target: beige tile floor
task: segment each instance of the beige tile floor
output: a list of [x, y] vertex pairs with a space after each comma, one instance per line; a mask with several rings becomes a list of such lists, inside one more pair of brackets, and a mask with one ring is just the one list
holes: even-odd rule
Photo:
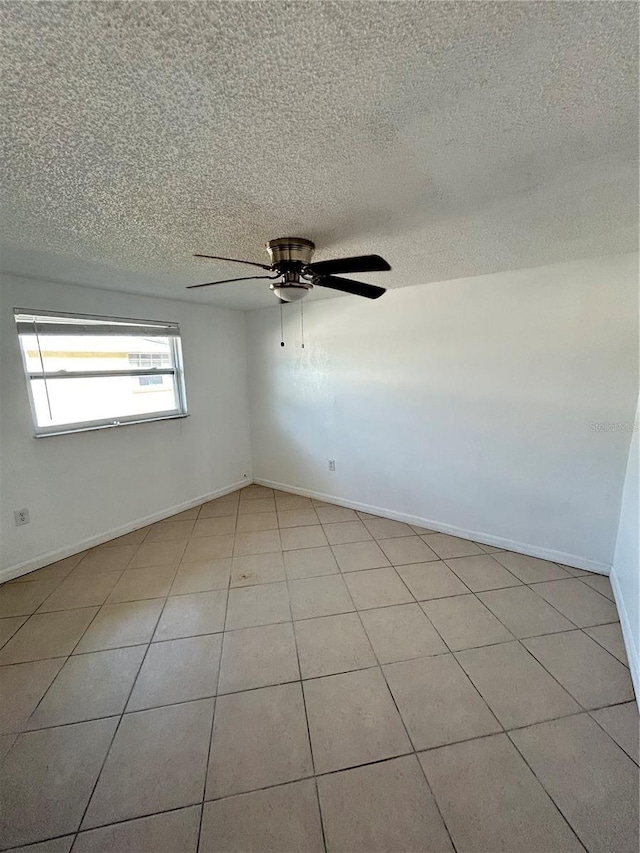
[[45, 853], [294, 853], [438, 853], [565, 853], [638, 853], [638, 718], [615, 606], [607, 578], [309, 499], [252, 486], [27, 575], [0, 587], [0, 751], [2, 767], [0, 848]]

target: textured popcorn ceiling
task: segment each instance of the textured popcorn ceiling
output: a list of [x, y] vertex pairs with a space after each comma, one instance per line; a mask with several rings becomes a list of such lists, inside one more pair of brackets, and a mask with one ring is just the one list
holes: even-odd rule
[[289, 234], [314, 239], [317, 259], [376, 251], [391, 261], [393, 273], [364, 275], [363, 280], [395, 287], [630, 250], [636, 247], [637, 155], [637, 4], [620, 2], [409, 2], [115, 2], [33, 3], [0, 3], [5, 168], [2, 191], [4, 268], [25, 275], [241, 307], [275, 304], [266, 282], [249, 282], [187, 293], [184, 284], [249, 274], [251, 268], [192, 259], [192, 252], [227, 254], [265, 262], [262, 245], [268, 239]]

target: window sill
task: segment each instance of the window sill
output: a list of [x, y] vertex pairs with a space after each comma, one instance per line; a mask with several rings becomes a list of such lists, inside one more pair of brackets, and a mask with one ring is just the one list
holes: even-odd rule
[[175, 414], [164, 416], [131, 420], [125, 420], [103, 424], [95, 424], [70, 428], [62, 428], [59, 430], [35, 433], [34, 438], [39, 439], [55, 436], [68, 435], [93, 431], [116, 428], [133, 425], [145, 424], [171, 420], [182, 419], [189, 417], [188, 413], [182, 414]]

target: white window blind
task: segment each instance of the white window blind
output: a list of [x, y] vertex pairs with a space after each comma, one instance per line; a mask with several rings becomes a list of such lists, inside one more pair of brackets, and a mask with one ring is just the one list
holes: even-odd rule
[[187, 412], [182, 363], [180, 329], [178, 323], [32, 311], [17, 308], [14, 313], [24, 364], [36, 435], [45, 435], [182, 416]]

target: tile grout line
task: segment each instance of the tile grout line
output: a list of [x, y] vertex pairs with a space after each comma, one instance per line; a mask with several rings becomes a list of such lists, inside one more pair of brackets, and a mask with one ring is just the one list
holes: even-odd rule
[[[523, 582], [522, 587], [530, 590], [535, 593], [536, 597], [542, 601], [550, 607], [563, 618], [567, 620], [572, 627], [564, 630], [572, 630], [579, 627], [571, 620], [550, 603], [532, 589], [530, 585]], [[477, 593], [474, 593], [485, 607], [500, 621], [503, 626], [513, 634], [513, 632], [498, 615], [492, 610], [490, 606], [483, 601]], [[536, 636], [545, 636], [549, 633], [562, 633], [562, 630], [558, 631], [548, 632], [545, 634], [533, 635]], [[508, 587], [502, 589], [520, 589], [520, 587]], [[501, 590], [488, 590], [483, 592], [496, 592]], [[530, 637], [526, 637], [522, 639], [527, 639]]]
[[[4, 645], [34, 616], [47, 615], [51, 613], [56, 613], [72, 611], [96, 607], [100, 609], [105, 606], [130, 603], [141, 601], [157, 600], [163, 597], [158, 595], [144, 596], [139, 598], [125, 599], [121, 601], [108, 601], [109, 593], [104, 602], [93, 604], [80, 604], [68, 607], [61, 607], [55, 610], [41, 611], [39, 606], [37, 610], [30, 614], [20, 614], [13, 616], [2, 617], [1, 619], [25, 618], [23, 625], [19, 626], [11, 637], [7, 640]], [[530, 586], [521, 582], [519, 585], [495, 587], [475, 591], [468, 587], [466, 591], [447, 595], [428, 598], [418, 598], [409, 590], [416, 603], [439, 600], [447, 598], [460, 598], [471, 594], [477, 597], [481, 594], [495, 592], [508, 589], [517, 589]], [[406, 583], [397, 570], [414, 564], [405, 564], [397, 566], [391, 565], [351, 571], [342, 571], [305, 576], [300, 578], [288, 578], [292, 580], [306, 580], [311, 578], [335, 576], [339, 574], [343, 576], [358, 575], [363, 572], [393, 568], [406, 587]], [[309, 548], [297, 549], [283, 552], [277, 551], [263, 552], [256, 554], [238, 555], [230, 557], [210, 558], [212, 561], [240, 559], [244, 557], [256, 557], [282, 553], [297, 553], [301, 551], [314, 550], [319, 547], [328, 547], [326, 546], [313, 546]], [[571, 623], [571, 627], [563, 630], [568, 631], [576, 629], [584, 631], [588, 629], [603, 627], [607, 625], [619, 624], [619, 619], [608, 620], [582, 626], [576, 624], [567, 616], [560, 611], [556, 611]], [[231, 589], [242, 588], [248, 588], [273, 584], [282, 582], [282, 580], [273, 581], [269, 580], [232, 586]], [[119, 573], [121, 577], [126, 571], [145, 571], [151, 569], [173, 569], [172, 565], [156, 565], [130, 569], [126, 569]], [[223, 589], [224, 587], [214, 588], [210, 590], [199, 590], [192, 592], [169, 593], [168, 597], [178, 597]], [[203, 561], [187, 562], [179, 562], [176, 573], [185, 566], [196, 566]], [[374, 607], [362, 608], [366, 610], [393, 606], [397, 606], [397, 604], [381, 604]], [[552, 609], [558, 610], [552, 604], [543, 599]], [[435, 565], [441, 561], [430, 561], [428, 565]], [[547, 634], [535, 634], [530, 637], [543, 636]], [[99, 574], [116, 574], [116, 572], [96, 573]], [[614, 605], [610, 600], [603, 596], [603, 599]], [[458, 578], [462, 584], [466, 584], [462, 578]], [[488, 605], [481, 601], [484, 607], [488, 609]], [[562, 631], [555, 631], [549, 633], [562, 633]], [[349, 544], [360, 544], [358, 543], [345, 543]], [[499, 617], [493, 614], [499, 621]]]
[[[530, 651], [524, 644], [524, 640], [540, 637], [551, 636], [558, 634], [580, 631], [599, 645], [601, 645], [596, 640], [586, 633], [585, 628], [601, 627], [602, 625], [615, 624], [619, 624], [619, 621], [602, 623], [590, 626], [581, 627], [577, 625], [568, 617], [556, 608], [549, 602], [537, 593], [538, 597], [550, 606], [573, 626], [560, 631], [548, 632], [544, 634], [540, 634], [522, 637], [517, 637], [492, 609], [480, 599], [475, 592], [476, 597], [494, 616], [503, 626], [508, 631], [513, 635], [515, 640], [521, 644], [525, 649], [559, 685], [564, 690], [577, 702], [583, 707], [568, 689], [561, 684], [558, 680]], [[621, 663], [611, 652], [603, 646], [601, 646], [613, 659]], [[531, 584], [522, 584], [526, 587], [531, 588]], [[624, 663], [622, 665], [629, 669]], [[466, 649], [458, 651], [468, 651]], [[511, 589], [516, 587], [508, 587]]]
[[[64, 662], [54, 677], [42, 696], [40, 698], [35, 707], [34, 707], [26, 721], [28, 723], [42, 703], [46, 697], [56, 681], [61, 672], [74, 654], [75, 650], [78, 646], [93, 623], [97, 617], [101, 610], [104, 605], [105, 607], [106, 598], [102, 605], [92, 605], [97, 607], [96, 612], [74, 645], [69, 653], [65, 656], [59, 656], [65, 658]], [[147, 532], [141, 541], [137, 546], [130, 560], [132, 560], [148, 534], [149, 530]], [[140, 666], [136, 675], [133, 680], [132, 685], [132, 690], [134, 684], [137, 679], [137, 675], [139, 672], [145, 657], [146, 657], [146, 651], [142, 659]], [[82, 561], [83, 557], [76, 565], [71, 571], [67, 577], [69, 577], [73, 572], [79, 566]], [[27, 619], [20, 628], [24, 627], [30, 619]], [[21, 733], [28, 731], [33, 731], [28, 729], [23, 729]], [[37, 660], [51, 660], [48, 658], [41, 658]], [[126, 567], [122, 570], [121, 577], [125, 570], [126, 572]], [[37, 611], [35, 611], [31, 616], [36, 615]], [[64, 611], [51, 611], [54, 612], [66, 612]], [[27, 663], [31, 661], [23, 661], [23, 663]], [[86, 609], [84, 608], [72, 608], [75, 609]], [[144, 644], [135, 644], [138, 645], [146, 645]], [[109, 715], [112, 716], [118, 716], [117, 714], [115, 715]], [[84, 721], [75, 721], [78, 722], [86, 722]], [[126, 709], [126, 701], [124, 706]], [[122, 715], [124, 712], [124, 707], [123, 709]], [[103, 718], [96, 718], [99, 719], [105, 719]], [[53, 659], [58, 659], [56, 658], [50, 658]], [[116, 580], [116, 585], [118, 582]], [[110, 593], [106, 596], [108, 597]], [[74, 723], [69, 723], [70, 725]], [[33, 730], [38, 730], [37, 728]], [[52, 592], [51, 594], [53, 594], [53, 590]], [[164, 605], [163, 607], [162, 609], [164, 609]], [[166, 598], [165, 601], [166, 604]], [[156, 625], [157, 628], [157, 622]], [[154, 629], [155, 632], [155, 626]], [[105, 757], [106, 760], [106, 754]], [[88, 802], [87, 805], [88, 808]], [[83, 816], [84, 819], [84, 813]], [[109, 650], [104, 650], [107, 651]], [[16, 662], [19, 663], [21, 662]], [[128, 702], [128, 697], [127, 700]], [[114, 735], [115, 737], [115, 732]], [[110, 750], [110, 745], [109, 748]]]
[[[513, 578], [515, 582], [513, 585], [497, 587], [497, 589], [504, 588], [512, 588], [512, 586], [517, 586], [522, 585], [525, 583], [512, 572], [498, 561], [493, 554], [484, 553], [480, 555], [468, 555], [471, 556], [486, 556], [501, 569], [508, 573]], [[455, 557], [441, 558], [454, 573], [462, 580], [455, 570], [454, 566], [450, 565], [448, 561], [455, 562], [456, 560], [467, 559], [469, 558], [464, 556], [462, 557]], [[477, 590], [480, 591], [491, 591], [489, 590]]]
[[[583, 575], [572, 578], [579, 581], [590, 589], [615, 606], [616, 604], [615, 599], [611, 598], [605, 594], [595, 587], [591, 586], [587, 581]], [[597, 577], [605, 577], [610, 584], [609, 576], [605, 575], [600, 575], [597, 573], [589, 573]]]
[[[17, 736], [33, 732], [78, 725], [87, 722], [94, 722], [104, 719], [113, 719], [134, 714], [182, 705], [229, 696], [236, 696], [242, 693], [250, 693], [270, 687], [277, 687], [292, 684], [311, 682], [340, 675], [348, 675], [353, 673], [366, 671], [402, 663], [409, 663], [425, 659], [441, 658], [450, 653], [454, 658], [456, 653], [447, 652], [436, 655], [423, 656], [395, 661], [383, 664], [373, 664], [369, 666], [329, 673], [325, 675], [313, 676], [306, 678], [279, 682], [218, 694], [213, 693], [202, 696], [163, 703], [129, 711], [118, 712], [97, 717], [90, 717], [81, 719], [3, 733], [10, 736]], [[521, 725], [503, 728], [504, 732], [515, 731], [535, 725], [582, 714], [591, 714], [596, 712], [631, 704], [635, 701], [629, 698], [614, 702], [589, 708], [580, 705], [578, 710], [565, 713], [552, 717]], [[436, 747], [416, 748], [416, 752], [427, 751]], [[456, 743], [487, 735], [479, 735], [472, 738], [464, 738], [460, 741], [452, 741]], [[486, 700], [480, 695], [486, 705]], [[350, 614], [335, 614], [339, 615], [352, 615]], [[279, 624], [291, 624], [289, 623], [275, 623]]]
[[64, 578], [60, 578], [58, 583], [38, 606], [29, 614], [19, 614], [15, 617], [2, 617], [5, 618], [19, 618], [23, 615], [26, 615], [26, 619], [6, 641], [2, 645], [2, 649], [16, 636], [18, 632], [22, 630], [33, 617], [37, 614], [38, 610], [59, 587], [66, 578], [71, 575], [75, 568], [75, 566]]
[[610, 739], [613, 740], [616, 745], [626, 753], [636, 766], [640, 766], [639, 756], [635, 757], [628, 752], [626, 748], [617, 743], [602, 725], [598, 719], [593, 715], [597, 711], [606, 710], [609, 708], [618, 707], [630, 704], [634, 705], [634, 711], [637, 706], [634, 699], [627, 702], [616, 703], [615, 705], [600, 707], [587, 712], [589, 716]]
[[[56, 681], [59, 675], [73, 655], [74, 652], [97, 617], [103, 605], [93, 605], [97, 607], [96, 611], [79, 638], [73, 646], [70, 652], [65, 656], [59, 656], [65, 658], [64, 662], [39, 700], [26, 721], [27, 723], [36, 712]], [[59, 658], [41, 658], [37, 660], [50, 660]], [[52, 611], [55, 612], [67, 612], [65, 611]], [[27, 663], [31, 661], [23, 661], [23, 663]], [[81, 610], [86, 608], [77, 608]], [[23, 624], [26, 625], [29, 620]]]
[[[612, 652], [597, 639], [589, 634], [587, 629], [602, 627], [609, 625], [616, 625], [620, 623], [616, 622], [613, 622], [611, 623], [603, 623], [599, 625], [592, 626], [588, 626], [579, 629], [588, 637], [627, 669], [630, 670], [628, 659], [626, 663], [622, 661]], [[623, 647], [624, 649], [624, 642]], [[626, 657], [626, 650], [625, 655]]]
[[458, 848], [455, 843], [450, 829], [441, 810], [440, 805], [430, 784], [425, 770], [417, 752], [415, 754], [418, 766], [437, 811], [450, 841], [454, 853], [457, 853]]
[[[421, 599], [415, 599], [415, 595], [414, 597], [410, 590], [409, 589], [409, 593], [413, 596], [414, 600], [415, 601], [420, 605], [423, 600]], [[73, 653], [77, 647], [82, 638], [80, 638], [80, 639], [72, 651], [68, 657], [69, 657], [74, 654]], [[573, 628], [567, 630], [571, 631], [578, 630], [582, 630], [584, 633], [584, 629], [582, 629], [577, 626]], [[397, 606], [395, 605], [382, 605], [381, 608], [365, 608], [368, 609], [380, 609], [383, 607]], [[601, 647], [616, 660], [618, 660], [615, 656], [610, 653], [605, 647]], [[487, 606], [483, 602], [479, 600], [481, 605], [485, 608]], [[514, 638], [520, 640], [525, 639], [529, 639], [529, 637], [525, 637], [521, 638]], [[178, 638], [171, 638], [174, 639], [185, 639], [189, 637], [180, 637]], [[471, 590], [471, 594], [475, 595], [477, 599], [478, 598], [477, 594], [472, 591]], [[15, 664], [7, 664], [7, 666], [17, 665], [17, 664], [22, 662], [18, 662]], [[180, 597], [178, 596], [165, 596], [165, 600], [168, 597]], [[424, 601], [439, 600], [437, 599], [427, 599]], [[479, 646], [481, 647], [469, 647], [469, 649], [476, 648], [480, 648], [484, 646]], [[455, 596], [446, 596], [442, 598], [457, 597]], [[469, 650], [465, 648], [466, 649], [461, 649], [457, 651], [464, 651]], [[504, 629], [509, 630], [506, 626], [504, 626], [504, 623], [500, 623], [506, 628]], [[549, 636], [549, 634], [544, 634], [546, 635], [537, 635], [539, 636]], [[150, 642], [154, 644], [153, 636]], [[90, 623], [90, 624], [85, 631], [86, 632], [89, 628], [92, 623]], [[221, 633], [219, 632], [204, 632], [207, 633]], [[143, 644], [131, 644], [132, 646], [135, 645], [145, 645]], [[115, 648], [124, 648], [128, 646], [123, 646], [125, 647], [112, 647]], [[602, 623], [605, 624], [618, 624], [616, 623]], [[97, 605], [100, 611], [101, 607], [102, 606], [98, 605]], [[433, 626], [437, 633], [439, 633], [435, 627], [436, 626]], [[305, 617], [308, 618], [319, 618], [317, 617]], [[563, 633], [561, 632], [552, 632], [552, 634], [555, 633]], [[497, 645], [495, 644], [484, 644], [487, 645]], [[404, 582], [401, 577], [400, 578], [404, 585]], [[138, 599], [141, 600], [150, 600], [148, 599]], [[589, 627], [598, 627], [596, 626], [586, 626]], [[191, 635], [194, 636], [203, 636], [201, 635]], [[127, 602], [119, 602], [122, 603], [129, 603]], [[295, 621], [302, 621], [300, 620], [292, 620]], [[105, 652], [109, 649], [104, 649]], [[306, 578], [301, 579], [305, 581]], [[595, 639], [594, 642], [598, 642]], [[249, 586], [254, 586], [252, 585], [246, 585]], [[84, 609], [82, 608], [77, 608], [78, 609]], [[160, 641], [154, 641], [157, 642], [162, 642]], [[99, 651], [104, 651], [102, 650], [96, 650]], [[448, 648], [448, 644], [444, 643], [446, 644]], [[229, 590], [229, 587], [226, 589]], [[260, 585], [262, 584], [258, 584], [256, 585]], [[462, 595], [466, 595], [466, 592], [465, 594]], [[495, 617], [495, 614], [491, 614], [494, 615]], [[75, 608], [73, 608], [73, 609], [77, 609]], [[25, 620], [28, 621], [28, 620], [29, 619]], [[500, 621], [499, 618], [498, 621]], [[26, 624], [26, 623], [27, 622], [23, 623]], [[532, 635], [535, 636], [537, 636], [536, 635]], [[305, 550], [307, 549], [302, 549]], [[166, 605], [166, 600], [165, 603]], [[55, 611], [58, 612], [60, 611]], [[63, 657], [65, 656], [60, 656]]]
[[[344, 771], [366, 766], [383, 763], [397, 758], [404, 757], [430, 751], [440, 749], [460, 743], [470, 742], [474, 740], [492, 737], [502, 732], [494, 733], [483, 735], [473, 738], [468, 738], [461, 740], [435, 746], [420, 750], [413, 749], [409, 752], [394, 756], [354, 765], [348, 767], [326, 772], [318, 775], [323, 776], [333, 775]], [[91, 827], [88, 831], [130, 821], [140, 819], [169, 811], [175, 811], [179, 809], [191, 807], [200, 803], [194, 803], [178, 807], [175, 809], [166, 809], [160, 812], [153, 812], [136, 816], [132, 818], [128, 818], [124, 820], [115, 821], [105, 824], [101, 824], [95, 827]], [[214, 802], [239, 796], [256, 791], [267, 790], [273, 787], [280, 787], [298, 781], [314, 777], [306, 776], [283, 783], [277, 783], [274, 785], [266, 786], [237, 794], [233, 794], [217, 798], [206, 802]], [[530, 728], [535, 725], [540, 725], [541, 723], [552, 722], [556, 719], [563, 719], [584, 714], [586, 712], [580, 711], [581, 712], [569, 714], [552, 720], [546, 720], [539, 723], [532, 724], [507, 730], [506, 735], [513, 731]], [[40, 839], [42, 841], [51, 839]], [[191, 700], [195, 702], [200, 700]]]
[[[539, 599], [544, 602], [568, 621], [578, 629], [579, 627], [571, 618], [566, 615], [557, 607], [552, 603], [548, 601], [538, 592], [533, 588], [537, 583], [548, 583], [553, 581], [539, 581], [541, 582], [536, 582], [525, 584], [526, 587], [536, 594]], [[569, 580], [568, 578], [561, 580]], [[576, 577], [574, 580], [578, 580]], [[608, 624], [607, 622], [602, 624]], [[560, 633], [559, 631], [554, 633]]]
[[168, 595], [164, 597], [164, 602], [154, 626], [149, 642], [146, 644], [146, 648], [124, 703], [122, 712], [118, 717], [118, 721], [108, 747], [106, 751], [94, 784], [91, 789], [91, 791], [76, 830], [76, 835], [74, 839], [70, 853], [72, 852], [93, 798], [119, 730], [125, 715], [126, 709], [151, 646], [151, 641], [164, 611], [168, 597]]
[[[527, 635], [519, 638], [515, 637], [505, 624], [487, 606], [479, 597], [477, 593], [470, 591], [449, 596], [440, 596], [428, 599], [417, 598], [409, 591], [413, 598], [413, 602], [406, 602], [387, 604], [379, 604], [374, 607], [359, 608], [363, 611], [384, 609], [410, 603], [417, 603], [419, 606], [432, 601], [438, 601], [456, 598], [461, 598], [472, 595], [477, 599], [484, 609], [488, 609], [492, 616], [517, 640], [532, 639], [543, 636], [553, 636], [554, 634], [567, 633], [581, 631], [586, 634], [589, 628], [603, 627], [607, 625], [618, 625], [618, 621], [599, 623], [580, 627], [571, 622], [571, 627], [567, 628], [562, 631], [554, 631], [543, 634], [539, 634]], [[284, 582], [280, 580], [253, 584], [245, 584], [237, 586], [226, 587], [215, 587], [210, 590], [197, 590], [193, 592], [179, 593], [169, 594], [163, 597], [155, 596], [151, 598], [143, 598], [127, 599], [121, 602], [114, 602], [110, 603], [106, 602], [102, 605], [85, 605], [74, 608], [69, 608], [59, 611], [48, 611], [51, 612], [64, 612], [97, 607], [99, 612], [103, 607], [110, 606], [116, 606], [122, 604], [133, 604], [138, 602], [162, 600], [162, 598], [171, 598], [178, 599], [182, 597], [193, 595], [197, 595], [208, 592], [212, 592], [236, 589], [250, 589], [259, 586], [267, 586]], [[123, 646], [113, 646], [102, 649], [97, 649], [87, 652], [74, 653], [82, 638], [93, 622], [92, 621], [76, 644], [69, 656], [83, 654], [92, 653], [98, 651], [107, 651], [113, 649], [130, 647], [138, 645], [144, 645], [144, 643], [130, 643]], [[296, 579], [284, 578], [287, 580], [302, 581], [324, 577], [334, 577], [341, 574], [344, 579], [344, 575], [358, 574], [358, 572], [335, 572], [330, 574], [312, 575]], [[621, 663], [627, 668], [629, 667], [621, 661], [603, 645], [594, 638], [587, 634], [588, 637], [595, 642], [614, 659]], [[200, 634], [186, 635], [182, 637], [171, 638], [167, 638], [167, 641], [175, 639], [184, 639], [209, 634], [222, 633], [218, 631], [207, 631]], [[487, 643], [480, 646], [471, 646], [456, 650], [461, 651], [473, 648], [480, 648], [484, 646], [500, 644], [498, 643]], [[2, 665], [7, 666], [19, 665], [21, 663], [32, 662], [30, 661], [17, 661]], [[30, 617], [27, 616], [23, 625], [16, 629], [16, 632], [11, 636], [7, 642], [28, 622]], [[320, 618], [324, 617], [311, 616], [313, 617], [304, 617], [292, 621], [305, 621], [309, 619]], [[63, 655], [58, 655], [51, 658], [36, 658], [31, 660], [38, 660], [53, 659], [56, 657], [66, 657]], [[151, 640], [155, 643], [160, 642], [164, 642], [165, 640]], [[363, 571], [376, 571], [376, 569], [362, 570]], [[399, 575], [399, 577], [406, 587], [406, 584]], [[397, 568], [392, 566], [381, 568]], [[9, 618], [22, 618], [20, 617], [6, 617]], [[479, 592], [486, 592], [486, 590], [482, 590]], [[251, 556], [261, 556], [259, 555], [248, 555]], [[302, 549], [305, 550], [314, 550], [312, 549]], [[488, 590], [491, 592], [496, 590]], [[563, 614], [559, 614], [566, 618]]]
[[[233, 567], [232, 559], [229, 569], [229, 578], [226, 590], [225, 612], [223, 622], [223, 629], [221, 643], [216, 687], [209, 739], [202, 790], [202, 799], [200, 809], [200, 817], [195, 851], [197, 852], [200, 848], [207, 785], [209, 776], [211, 757], [213, 746], [216, 713], [218, 709], [220, 680], [222, 670], [225, 640], [226, 626], [231, 586], [231, 574]], [[237, 527], [238, 514], [236, 513], [235, 520], [236, 518], [235, 526]]]
[[[382, 764], [396, 759], [409, 757], [414, 755], [418, 757], [421, 753], [429, 752], [479, 740], [491, 738], [504, 734], [508, 736], [512, 732], [518, 731], [555, 721], [583, 715], [588, 712], [582, 711], [565, 715], [560, 717], [510, 729], [500, 732], [494, 732], [487, 734], [422, 749], [413, 749], [395, 756], [365, 762], [317, 774], [316, 779], [331, 776], [351, 770]], [[113, 821], [109, 823], [99, 825], [75, 834], [79, 835], [99, 829], [131, 823], [138, 820], [197, 807], [203, 803], [197, 801], [196, 802], [159, 811], [147, 813], [128, 818]], [[220, 802], [258, 792], [283, 787], [297, 782], [311, 779], [315, 776], [309, 775], [285, 782], [281, 782], [237, 793], [230, 794], [204, 801], [205, 802]], [[29, 842], [25, 845], [20, 845], [15, 849], [21, 849], [35, 843], [40, 843], [74, 835], [73, 831], [49, 837], [36, 842]], [[186, 704], [200, 700], [190, 700], [186, 702], [177, 704]], [[555, 801], [542, 786], [545, 791], [555, 805]]]
[[[138, 821], [184, 810], [195, 808], [202, 808], [203, 802], [199, 800], [187, 804], [165, 809], [158, 811], [148, 812], [131, 817], [121, 818], [105, 823], [101, 823], [86, 829], [80, 831], [76, 831], [74, 842], [81, 836], [97, 831], [111, 828], [113, 826], [120, 826]], [[41, 843], [52, 840], [51, 838], [47, 838], [34, 843]], [[9, 851], [4, 851], [4, 853], [13, 853], [13, 848]], [[74, 833], [73, 833], [66, 833], [62, 838]], [[117, 853], [117, 851], [109, 851], [109, 853]], [[68, 852], [73, 853], [73, 849]], [[146, 850], [141, 853], [147, 853]]]
[[[116, 820], [106, 824], [102, 824], [80, 832], [68, 832], [61, 835], [51, 836], [36, 842], [32, 842], [12, 848], [5, 853], [13, 853], [13, 850], [23, 850], [32, 846], [45, 843], [74, 835], [73, 844], [68, 853], [72, 853], [75, 842], [80, 835], [84, 835], [99, 830], [120, 826], [137, 821], [155, 817], [166, 814], [172, 814], [181, 811], [198, 807], [200, 805], [198, 802], [166, 809], [160, 811], [132, 817]], [[193, 853], [197, 853], [194, 849]]]
[[[503, 733], [507, 733], [507, 730], [502, 723], [497, 717], [495, 713], [491, 708], [474, 683], [464, 668], [460, 663], [457, 658], [457, 654], [461, 651], [468, 651], [472, 649], [457, 650], [459, 652], [454, 652], [450, 647], [443, 636], [438, 631], [435, 625], [429, 619], [425, 612], [425, 616], [436, 632], [441, 638], [446, 647], [452, 655], [456, 661], [463, 672], [467, 679], [472, 685], [485, 705], [488, 709], [498, 724], [501, 726]], [[510, 643], [514, 641], [519, 643], [531, 657], [535, 661], [536, 661], [553, 680], [564, 691], [577, 703], [581, 710], [572, 714], [565, 716], [571, 716], [575, 715], [579, 713], [589, 713], [589, 709], [585, 708], [567, 688], [562, 685], [554, 675], [547, 670], [541, 662], [537, 660], [537, 659], [524, 644], [522, 641], [524, 639], [532, 639], [530, 638], [520, 638], [514, 636], [514, 640], [510, 641], [505, 641]], [[489, 610], [485, 604], [478, 597], [472, 590], [470, 594], [473, 594], [482, 606], [483, 606], [492, 613], [493, 616], [498, 619], [498, 620], [511, 635], [511, 632], [507, 626], [503, 624], [499, 618]], [[384, 668], [381, 664], [380, 667], [386, 682], [386, 675], [384, 671]], [[551, 636], [555, 633], [564, 633], [562, 632], [553, 632], [552, 634], [540, 635], [538, 636]], [[575, 630], [583, 630], [576, 626], [575, 625], [575, 629], [568, 629], [572, 631]], [[395, 705], [395, 697], [393, 697], [393, 694], [389, 687], [389, 686], [387, 681], [387, 685], [394, 700]], [[494, 644], [488, 644], [490, 646], [497, 645], [501, 645], [504, 643], [498, 643]], [[475, 648], [485, 648], [489, 646], [485, 646], [480, 646]], [[363, 629], [366, 632], [364, 625], [360, 619]], [[560, 719], [564, 716], [552, 718], [552, 719]], [[614, 704], [624, 704], [629, 700], [625, 700], [625, 702]], [[398, 707], [398, 712], [402, 720], [402, 717]], [[524, 582], [520, 582], [525, 586], [529, 586], [528, 584], [524, 584]], [[546, 720], [544, 720], [539, 722], [550, 722]], [[377, 655], [374, 649], [374, 653], [377, 659]], [[411, 738], [410, 737], [410, 742], [414, 743]], [[611, 657], [617, 660], [612, 654]], [[416, 602], [419, 606], [420, 606], [420, 602]], [[604, 623], [607, 624], [616, 624], [614, 623]], [[439, 600], [437, 599], [428, 599], [431, 600]], [[355, 611], [359, 613], [360, 615], [360, 611]], [[613, 707], [608, 705], [606, 707]], [[527, 724], [530, 725], [536, 725], [535, 724]], [[422, 606], [420, 610], [423, 610]], [[559, 614], [563, 616], [565, 614]], [[428, 657], [434, 657], [433, 655]], [[411, 593], [411, 590], [408, 591]], [[463, 583], [462, 579], [460, 579]]]
[[[451, 833], [442, 813], [433, 791], [427, 779], [418, 756], [416, 748], [392, 690], [389, 685], [387, 677], [378, 655], [369, 637], [359, 611], [356, 611], [363, 631], [368, 640], [374, 656], [378, 663], [378, 668], [380, 671], [389, 695], [404, 729], [408, 742], [412, 748], [412, 755], [414, 755], [427, 787], [451, 844], [454, 851], [457, 850], [452, 837]], [[437, 636], [440, 636], [436, 628], [432, 625], [435, 631]], [[428, 624], [432, 624], [425, 613]], [[448, 648], [446, 642], [444, 647]]]
[[[524, 644], [524, 639], [535, 639], [535, 636], [530, 637], [517, 637], [513, 635], [515, 640], [529, 655], [535, 662], [539, 664], [542, 668], [553, 680], [561, 689], [575, 701], [584, 712], [588, 712], [588, 711], [565, 686], [561, 684], [559, 680], [542, 664]], [[575, 627], [567, 629], [564, 631], [549, 632], [549, 633], [536, 636], [553, 636], [554, 634], [567, 633], [582, 630], [563, 614], [557, 611], [562, 616], [570, 622]], [[481, 604], [482, 604], [490, 610], [490, 611], [509, 633], [512, 633], [508, 627], [480, 598], [476, 595]], [[460, 650], [456, 653], [453, 654], [456, 655], [464, 651], [469, 651], [469, 649], [463, 649], [465, 650]], [[545, 601], [542, 596], [538, 596], [541, 600]], [[555, 610], [552, 605], [547, 602], [545, 602]], [[616, 624], [614, 623], [604, 623], [607, 624]], [[524, 585], [530, 588], [528, 584]], [[492, 644], [495, 645], [502, 645], [500, 644]], [[483, 648], [482, 646], [477, 648]], [[616, 658], [612, 656], [614, 659]], [[458, 665], [462, 666], [461, 664]]]
[[[530, 765], [526, 758], [518, 747], [514, 740], [510, 736], [508, 731], [507, 736], [510, 742], [546, 795], [568, 827], [570, 831], [575, 837], [580, 845], [584, 847], [585, 853], [589, 853], [589, 848], [582, 841], [570, 821], [546, 787]], [[545, 723], [554, 721], [542, 721]], [[573, 717], [578, 715], [569, 715]], [[565, 718], [556, 718], [560, 720]], [[539, 723], [532, 725], [541, 725]], [[529, 728], [529, 726], [522, 728]]]
[[311, 763], [312, 774], [321, 831], [323, 848], [326, 853], [327, 849], [326, 834], [319, 793], [315, 763], [315, 757], [311, 737], [307, 706], [298, 645], [298, 640], [294, 624], [289, 584], [285, 566], [285, 580], [287, 592], [289, 611], [292, 618], [291, 622], [293, 639], [299, 675], [300, 690], [302, 698]]
[[[547, 668], [526, 646], [522, 640], [517, 640], [525, 650], [560, 687], [563, 690], [576, 702], [585, 713], [589, 713], [590, 709], [583, 705], [583, 703], [571, 692], [569, 688], [562, 684], [556, 676], [551, 672]], [[616, 704], [623, 704], [630, 699], [623, 702], [613, 703]], [[536, 639], [534, 638], [522, 638], [525, 639]], [[545, 636], [554, 636], [552, 635], [542, 635]], [[602, 707], [611, 707], [607, 705]], [[593, 710], [598, 710], [598, 708], [594, 708]], [[613, 659], [617, 660], [612, 656]]]

